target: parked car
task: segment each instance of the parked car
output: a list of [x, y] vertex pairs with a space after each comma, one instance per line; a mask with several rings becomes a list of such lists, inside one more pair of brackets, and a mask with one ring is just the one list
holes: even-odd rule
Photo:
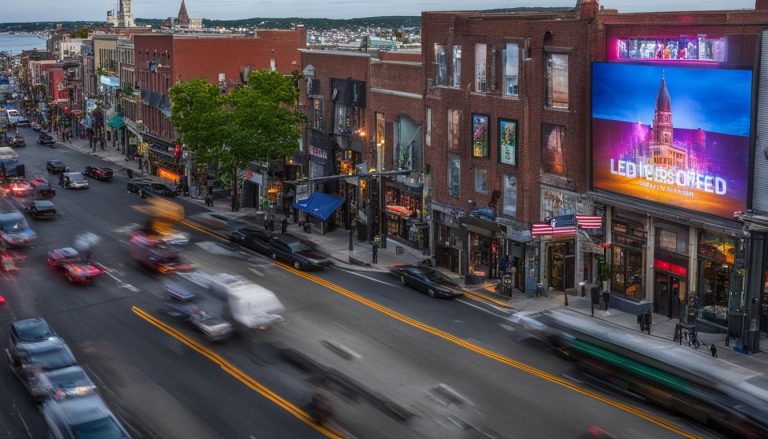
[[47, 180], [45, 178], [37, 177], [30, 180], [30, 184], [35, 191], [37, 196], [41, 198], [50, 198], [56, 195], [55, 187]]
[[18, 134], [11, 139], [10, 143], [11, 147], [22, 147], [26, 146], [25, 138], [22, 135]]
[[271, 255], [272, 248], [269, 242], [274, 234], [268, 232], [252, 228], [244, 227], [235, 230], [229, 233], [229, 237], [230, 241], [241, 245], [250, 249], [266, 255]]
[[83, 284], [90, 284], [94, 279], [103, 274], [103, 270], [85, 259], [74, 249], [70, 247], [64, 247], [66, 248], [54, 249], [48, 253], [48, 264], [54, 269], [62, 273], [70, 283]]
[[49, 174], [56, 174], [70, 171], [69, 170], [69, 166], [68, 168], [62, 161], [58, 160], [48, 160], [46, 164], [46, 168]]
[[113, 179], [113, 169], [106, 167], [86, 166], [82, 173], [84, 175], [95, 179], [104, 181]]
[[75, 172], [65, 172], [60, 183], [63, 186], [68, 189], [88, 189], [89, 185], [88, 181], [81, 173]]
[[60, 400], [69, 397], [79, 397], [88, 395], [96, 391], [96, 386], [84, 370], [79, 366], [71, 366], [63, 368], [40, 373], [34, 386], [30, 389], [35, 399], [41, 401], [50, 398]]
[[55, 331], [50, 326], [45, 319], [38, 317], [17, 320], [11, 323], [10, 328], [11, 347], [21, 342], [35, 342], [45, 340], [56, 335]]
[[259, 217], [250, 215], [240, 216], [234, 216], [226, 213], [212, 212], [204, 212], [191, 215], [188, 218], [193, 221], [206, 227], [206, 228], [227, 234], [232, 231], [246, 227], [251, 227], [255, 224], [260, 224], [264, 221]]
[[114, 414], [110, 410], [99, 395], [95, 392], [85, 396], [73, 398], [49, 399], [42, 404], [41, 411], [52, 436], [56, 439], [99, 438], [122, 439], [130, 439], [130, 436]]
[[39, 134], [37, 142], [41, 145], [54, 145], [56, 142], [54, 138], [48, 134], [43, 132]]
[[17, 120], [17, 126], [20, 127], [28, 127], [32, 126], [30, 121], [26, 116], [20, 115]]
[[449, 279], [447, 276], [429, 267], [413, 265], [400, 265], [392, 267], [390, 271], [394, 276], [398, 277], [403, 285], [412, 287], [417, 290], [427, 293], [430, 297], [453, 298], [463, 295], [458, 284]]
[[301, 240], [293, 235], [286, 234], [272, 236], [269, 241], [270, 251], [269, 255], [275, 260], [280, 260], [289, 263], [296, 269], [309, 270], [321, 270], [326, 266], [333, 265], [330, 256], [311, 248]]
[[151, 193], [151, 180], [144, 178], [136, 178], [128, 181], [126, 188], [128, 192], [137, 194], [142, 198]]
[[32, 218], [37, 220], [43, 218], [54, 218], [57, 214], [56, 208], [53, 203], [47, 200], [33, 200], [27, 207], [27, 211]]

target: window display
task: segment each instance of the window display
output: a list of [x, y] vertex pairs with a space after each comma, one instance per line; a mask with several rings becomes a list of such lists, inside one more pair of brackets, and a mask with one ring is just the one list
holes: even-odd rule
[[618, 59], [627, 60], [654, 60], [677, 61], [705, 61], [724, 62], [725, 38], [708, 38], [704, 35], [698, 36], [687, 36], [664, 38], [647, 37], [643, 38], [621, 38], [616, 41]]

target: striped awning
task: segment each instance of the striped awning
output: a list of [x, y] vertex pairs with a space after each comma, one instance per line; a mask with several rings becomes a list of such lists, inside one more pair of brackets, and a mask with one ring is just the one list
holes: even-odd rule
[[532, 237], [553, 236], [575, 236], [578, 229], [598, 229], [602, 227], [602, 217], [594, 215], [573, 214], [569, 215], [563, 215], [552, 218], [548, 222], [533, 224], [531, 230]]

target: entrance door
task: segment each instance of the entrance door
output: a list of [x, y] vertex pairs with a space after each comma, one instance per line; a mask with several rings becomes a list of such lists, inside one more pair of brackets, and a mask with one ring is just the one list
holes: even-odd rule
[[565, 256], [561, 253], [555, 251], [560, 249], [557, 247], [552, 249], [550, 267], [551, 286], [555, 289], [561, 291], [565, 291]]
[[671, 294], [670, 289], [670, 276], [662, 273], [655, 273], [654, 294], [654, 300], [653, 309], [655, 313], [669, 316], [670, 312], [670, 298]]

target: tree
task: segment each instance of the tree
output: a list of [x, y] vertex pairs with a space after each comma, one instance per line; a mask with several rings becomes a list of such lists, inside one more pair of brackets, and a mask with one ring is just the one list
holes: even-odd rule
[[87, 27], [79, 27], [69, 35], [73, 38], [84, 39], [88, 38], [91, 29]]
[[173, 103], [171, 121], [196, 161], [218, 165], [221, 177], [231, 180], [233, 188], [233, 210], [237, 210], [237, 173], [251, 161], [267, 162], [272, 159], [292, 155], [297, 150], [300, 133], [298, 125], [304, 121], [304, 115], [297, 111], [295, 105], [298, 93], [294, 87], [292, 77], [268, 70], [250, 72], [248, 83], [235, 89], [229, 94], [223, 94], [217, 84], [210, 84], [203, 78], [175, 85], [169, 92]]

